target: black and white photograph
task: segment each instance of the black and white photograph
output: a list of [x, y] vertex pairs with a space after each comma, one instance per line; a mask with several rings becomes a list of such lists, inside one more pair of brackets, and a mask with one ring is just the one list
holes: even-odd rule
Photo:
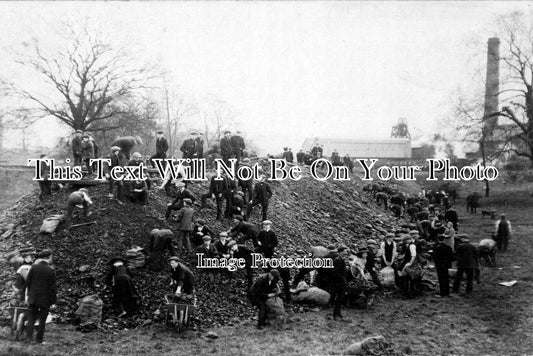
[[533, 355], [533, 222], [533, 3], [524, 1], [1, 1], [0, 9], [0, 355], [18, 356], [103, 355], [383, 355]]

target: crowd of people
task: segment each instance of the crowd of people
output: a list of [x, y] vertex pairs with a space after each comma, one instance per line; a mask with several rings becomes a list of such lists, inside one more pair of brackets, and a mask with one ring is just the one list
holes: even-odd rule
[[[341, 308], [351, 298], [360, 297], [370, 290], [380, 290], [392, 283], [409, 296], [420, 281], [427, 256], [434, 260], [441, 297], [450, 296], [449, 270], [453, 261], [457, 260], [457, 272], [452, 289], [455, 293], [459, 290], [463, 275], [466, 275], [466, 294], [472, 293], [474, 279], [479, 277], [479, 263], [478, 248], [471, 243], [467, 235], [458, 235], [458, 215], [446, 194], [427, 192], [415, 197], [406, 197], [398, 191], [379, 184], [364, 188], [386, 209], [390, 209], [398, 216], [406, 215], [417, 227], [411, 231], [391, 231], [381, 236], [375, 235], [358, 245], [350, 246], [342, 245], [314, 246], [308, 254], [313, 258], [331, 258], [334, 268], [302, 268], [293, 276], [288, 268], [267, 269], [255, 281], [252, 265], [252, 253], [258, 253], [267, 258], [276, 258], [279, 241], [268, 214], [269, 202], [274, 193], [264, 174], [259, 181], [231, 179], [226, 174], [221, 181], [211, 177], [208, 191], [198, 198], [188, 188], [184, 177], [164, 181], [160, 188], [173, 197], [164, 214], [173, 229], [152, 229], [147, 246], [147, 267], [155, 271], [169, 270], [170, 290], [175, 296], [196, 295], [195, 272], [186, 265], [200, 254], [205, 258], [243, 258], [246, 276], [248, 300], [259, 309], [257, 328], [263, 328], [267, 323], [267, 301], [282, 294], [285, 301], [290, 301], [292, 292], [309, 274], [311, 283], [329, 293], [334, 319], [342, 319]], [[56, 299], [55, 273], [51, 266], [51, 251], [47, 250], [37, 255], [37, 261], [33, 262], [31, 254], [26, 254], [22, 266], [17, 267], [17, 284], [21, 297], [29, 306], [29, 326], [36, 318], [40, 320], [36, 342], [43, 342], [44, 320]], [[110, 270], [106, 281], [112, 288], [114, 308], [118, 317], [130, 316], [136, 312], [140, 298], [124, 257], [116, 256], [109, 261]], [[140, 139], [133, 137], [116, 139], [111, 148], [109, 169], [118, 165], [139, 165], [143, 157], [137, 152], [131, 152]], [[244, 142], [238, 133], [232, 137], [230, 131], [226, 131], [220, 141], [220, 153], [225, 161], [234, 158], [242, 165], [250, 164], [250, 159], [243, 156]], [[75, 164], [81, 165], [95, 155], [95, 142], [90, 136], [77, 132], [72, 144]], [[67, 203], [66, 228], [71, 225], [74, 208], [83, 208], [85, 216], [89, 216], [92, 200], [86, 187], [69, 194]], [[206, 209], [208, 199], [214, 199], [216, 206], [216, 220], [232, 219], [232, 227], [218, 233], [202, 219], [195, 219], [195, 209]], [[127, 191], [130, 202], [147, 205], [152, 180], [128, 182]], [[197, 132], [191, 132], [180, 148], [184, 158], [201, 158], [203, 154], [203, 140]], [[511, 224], [503, 215], [496, 225], [495, 235], [499, 250], [506, 251], [511, 233]], [[226, 268], [209, 267], [196, 270], [212, 282], [233, 279], [235, 273]], [[109, 198], [123, 200], [124, 182], [107, 176], [109, 181]], [[297, 152], [297, 164], [306, 164], [306, 157], [315, 160], [322, 157], [323, 148], [318, 143], [307, 153]], [[149, 158], [165, 158], [168, 145], [161, 130], [156, 141], [156, 153]], [[253, 210], [256, 205], [261, 205], [260, 229], [249, 221], [254, 217]], [[335, 150], [331, 158], [333, 164], [347, 164], [352, 161], [347, 155], [343, 163]], [[293, 160], [292, 149], [284, 148], [283, 158], [289, 162]], [[33, 327], [28, 327], [28, 338], [32, 337]], [[86, 164], [87, 174], [92, 175], [91, 166]], [[277, 286], [281, 279], [283, 290]], [[81, 135], [80, 151], [77, 142]]]

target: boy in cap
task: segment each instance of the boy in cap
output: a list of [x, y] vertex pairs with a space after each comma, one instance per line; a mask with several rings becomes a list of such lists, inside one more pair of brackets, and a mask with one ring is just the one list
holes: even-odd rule
[[280, 277], [279, 271], [276, 269], [271, 269], [268, 273], [262, 274], [258, 278], [249, 289], [248, 297], [252, 305], [257, 306], [259, 311], [257, 328], [261, 329], [266, 326], [267, 312], [266, 301], [270, 298], [276, 297], [280, 292], [277, 284]]
[[497, 221], [495, 225], [495, 232], [496, 240], [498, 251], [505, 252], [507, 251], [509, 239], [510, 239], [512, 235], [512, 231], [511, 222], [506, 218], [506, 214], [500, 214], [500, 220]]
[[108, 172], [106, 175], [109, 181], [109, 190], [108, 197], [113, 199], [114, 195], [114, 185], [118, 186], [117, 187], [117, 192], [115, 198], [119, 200], [123, 199], [123, 183], [122, 179], [113, 179], [111, 175], [111, 170], [115, 167], [119, 166], [123, 166], [123, 158], [121, 155], [121, 148], [115, 145], [111, 147], [111, 152], [109, 158], [111, 162], [108, 166]]
[[[211, 242], [212, 240], [210, 235], [204, 235], [203, 238], [203, 243], [197, 250], [197, 255], [203, 254], [202, 258], [218, 258], [219, 254], [215, 246]], [[203, 268], [207, 274], [208, 278], [212, 284], [214, 281], [214, 276], [217, 271], [217, 268]]]
[[90, 139], [89, 135], [85, 133], [82, 137], [81, 150], [82, 148], [82, 161], [84, 161], [87, 169], [88, 175], [92, 175], [92, 167], [89, 162], [90, 162], [90, 159], [94, 159], [95, 158], [94, 151], [94, 146]]
[[28, 273], [26, 282], [28, 299], [28, 307], [27, 338], [31, 342], [33, 334], [35, 322], [38, 318], [39, 322], [36, 337], [36, 343], [42, 343], [45, 331], [46, 320], [50, 310], [55, 305], [57, 296], [56, 293], [56, 273], [50, 266], [52, 259], [52, 251], [47, 249], [37, 254], [37, 259], [30, 269]]
[[125, 316], [128, 314], [134, 314], [137, 308], [137, 304], [139, 297], [138, 295], [129, 271], [126, 266], [127, 260], [118, 256], [112, 258], [110, 261], [111, 269], [107, 277], [107, 284], [112, 286], [112, 304], [119, 318]]
[[183, 200], [187, 198], [191, 200], [192, 204], [196, 200], [194, 196], [186, 187], [185, 182], [178, 182], [176, 185], [177, 189], [176, 196], [173, 202], [167, 205], [167, 208], [165, 216], [166, 219], [170, 219], [170, 215], [173, 210], [180, 210], [183, 206]]
[[259, 233], [257, 240], [258, 246], [255, 252], [262, 253], [265, 258], [270, 258], [274, 255], [274, 250], [278, 244], [278, 240], [275, 232], [271, 230], [272, 224], [271, 220], [263, 220], [262, 225], [263, 229]]
[[452, 249], [449, 245], [444, 242], [444, 235], [440, 235], [438, 245], [434, 248], [433, 257], [437, 274], [439, 284], [440, 294], [441, 297], [449, 296], [449, 268], [451, 268], [452, 261], [454, 260], [454, 253]]
[[240, 215], [234, 215], [233, 218], [234, 227], [228, 232], [229, 236], [238, 238], [238, 242], [242, 244], [246, 241], [251, 239], [255, 248], [259, 247], [257, 238], [258, 232], [255, 225], [244, 221], [243, 217]]
[[157, 136], [155, 146], [156, 144], [156, 153], [152, 156], [150, 157], [150, 161], [152, 168], [156, 168], [154, 164], [153, 159], [166, 159], [166, 153], [168, 150], [169, 146], [167, 141], [163, 136], [163, 131], [159, 130], [161, 131], [157, 131]]
[[212, 229], [208, 227], [205, 220], [203, 219], [197, 219], [195, 225], [194, 224], [192, 239], [195, 246], [199, 246], [203, 244], [203, 237], [207, 235], [212, 236], [216, 235], [215, 234]]
[[249, 288], [251, 287], [253, 280], [253, 273], [251, 265], [252, 263], [252, 251], [247, 247], [243, 245], [237, 244], [237, 241], [231, 240], [228, 244], [229, 249], [230, 253], [230, 257], [240, 259], [238, 258], [243, 258], [245, 261], [245, 266], [247, 275], [248, 287]]
[[195, 294], [194, 285], [194, 275], [190, 269], [182, 263], [178, 257], [169, 257], [169, 262], [171, 269], [171, 281], [170, 285], [173, 289], [172, 288], [173, 293], [177, 296], [182, 293], [192, 295], [190, 294]]
[[394, 239], [394, 233], [387, 233], [385, 237], [385, 241], [382, 242], [378, 254], [379, 257], [381, 257], [381, 261], [382, 267], [391, 267], [395, 261], [397, 256], [397, 247], [396, 242], [392, 239]]
[[182, 200], [184, 205], [179, 211], [177, 217], [177, 230], [178, 253], [181, 254], [182, 252], [182, 245], [184, 241], [185, 247], [186, 253], [192, 253], [189, 236], [193, 228], [193, 217], [194, 211], [192, 207], [192, 199], [186, 198]]
[[373, 282], [379, 288], [377, 289], [382, 289], [382, 285], [375, 267], [376, 258], [377, 242], [373, 239], [369, 239], [367, 242], [368, 253], [367, 256], [365, 268], [372, 278]]
[[66, 228], [69, 228], [71, 224], [74, 208], [82, 204], [84, 211], [84, 216], [87, 217], [92, 214], [88, 211], [89, 205], [92, 205], [92, 201], [88, 194], [88, 190], [86, 188], [82, 188], [70, 194], [67, 203], [66, 224]]
[[473, 291], [473, 281], [476, 271], [479, 267], [478, 252], [477, 248], [470, 241], [467, 235], [462, 235], [464, 236], [460, 239], [461, 243], [456, 248], [457, 272], [453, 287], [453, 292], [457, 294], [464, 274], [466, 274], [467, 283], [466, 286], [466, 293], [469, 294]]

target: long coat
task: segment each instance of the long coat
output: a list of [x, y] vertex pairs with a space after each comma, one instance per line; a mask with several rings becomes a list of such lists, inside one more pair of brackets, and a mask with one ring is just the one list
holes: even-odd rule
[[261, 244], [257, 250], [259, 252], [263, 253], [265, 257], [272, 257], [274, 252], [275, 247], [278, 245], [278, 240], [275, 233], [272, 231], [267, 231], [264, 230], [260, 231], [257, 239]]
[[56, 274], [46, 261], [40, 261], [32, 266], [28, 274], [26, 282], [28, 294], [28, 304], [40, 307], [47, 308], [56, 303]]
[[456, 250], [457, 268], [460, 269], [474, 269], [478, 268], [478, 253], [477, 249], [472, 243], [466, 242], [467, 243], [462, 243], [458, 246]]
[[192, 231], [194, 227], [192, 222], [193, 218], [194, 211], [191, 207], [185, 206], [179, 210], [177, 217], [178, 224], [177, 225], [177, 229], [183, 231]]

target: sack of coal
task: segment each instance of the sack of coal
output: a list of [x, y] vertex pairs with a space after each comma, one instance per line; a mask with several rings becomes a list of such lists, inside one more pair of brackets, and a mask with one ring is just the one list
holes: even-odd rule
[[98, 324], [101, 322], [102, 317], [103, 303], [98, 295], [94, 294], [85, 297], [80, 301], [79, 306], [75, 313], [80, 319], [82, 325], [91, 323]]
[[391, 267], [387, 266], [382, 269], [379, 273], [381, 281], [383, 286], [394, 286], [395, 280], [394, 269]]
[[42, 224], [40, 228], [40, 233], [49, 233], [49, 234], [54, 232], [59, 224], [63, 219], [63, 215], [54, 215], [50, 217], [45, 219]]
[[130, 268], [137, 268], [144, 267], [146, 263], [146, 256], [144, 252], [144, 249], [138, 246], [133, 246], [132, 248], [126, 251], [125, 255], [128, 262], [129, 269]]

